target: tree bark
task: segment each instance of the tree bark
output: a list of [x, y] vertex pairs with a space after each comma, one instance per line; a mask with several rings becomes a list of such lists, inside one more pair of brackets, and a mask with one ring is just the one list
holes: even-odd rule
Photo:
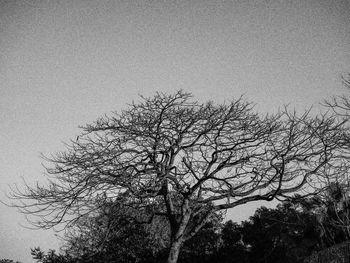
[[[189, 199], [185, 198], [182, 205], [181, 210], [181, 221], [180, 219], [178, 223], [172, 214], [169, 218], [170, 219], [171, 235], [171, 243], [168, 258], [167, 263], [177, 263], [181, 247], [185, 241], [186, 240], [184, 236], [185, 231], [188, 224], [191, 216], [191, 212], [189, 208]], [[167, 210], [171, 212], [171, 209]], [[171, 204], [171, 202], [168, 203]]]
[[183, 241], [182, 239], [178, 240], [177, 240], [173, 242], [172, 242], [169, 253], [167, 261], [167, 263], [177, 263], [180, 251]]

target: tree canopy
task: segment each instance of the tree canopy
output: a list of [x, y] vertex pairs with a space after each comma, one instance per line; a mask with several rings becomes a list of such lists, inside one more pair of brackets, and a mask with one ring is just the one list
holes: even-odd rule
[[66, 150], [46, 159], [51, 163], [46, 169], [49, 180], [48, 185], [27, 186], [26, 190], [14, 193], [14, 197], [23, 201], [17, 205], [24, 213], [41, 217], [35, 223], [40, 227], [49, 228], [62, 223], [69, 227], [86, 215], [96, 212], [107, 203], [113, 202], [125, 208], [137, 211], [140, 216], [135, 219], [150, 223], [157, 216], [166, 217], [170, 226], [170, 237], [168, 262], [177, 262], [181, 246], [190, 239], [218, 212], [254, 201], [263, 200], [283, 199], [295, 192], [306, 194], [316, 191], [318, 186], [331, 175], [330, 171], [334, 153], [338, 148], [340, 139], [343, 135], [342, 122], [331, 116], [321, 115], [314, 117], [307, 113], [301, 115], [285, 110], [273, 115], [262, 115], [255, 112], [252, 104], [241, 98], [222, 104], [212, 102], [202, 103], [195, 101], [189, 93], [180, 91], [170, 95], [158, 93], [153, 97], [142, 97], [140, 102], [132, 103], [125, 110], [102, 117], [93, 123], [82, 127], [82, 133], [68, 144]]

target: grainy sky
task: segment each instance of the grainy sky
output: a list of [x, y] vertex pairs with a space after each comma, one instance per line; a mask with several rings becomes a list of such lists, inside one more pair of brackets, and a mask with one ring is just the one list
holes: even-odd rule
[[[346, 92], [341, 84], [340, 75], [350, 71], [350, 2], [346, 0], [285, 1], [281, 0], [150, 1], [32, 0], [0, 0], [0, 191], [0, 199], [6, 201], [5, 194], [8, 190], [8, 185], [21, 184], [21, 177], [31, 184], [44, 179], [39, 152], [50, 154], [64, 149], [62, 142], [74, 138], [79, 132], [78, 126], [92, 121], [105, 113], [120, 109], [140, 94], [151, 95], [156, 91], [171, 92], [180, 89], [192, 92], [200, 101], [211, 100], [220, 102], [245, 94], [246, 98], [255, 102], [260, 111], [269, 112], [288, 102], [293, 108], [302, 109], [315, 105], [326, 98]], [[29, 252], [29, 247], [58, 248], [59, 243], [52, 231], [34, 231], [23, 228], [19, 224], [26, 224], [24, 216], [0, 203], [0, 258], [9, 258], [25, 262], [32, 262]], [[255, 206], [234, 209], [228, 216], [236, 220], [242, 220], [254, 211]]]

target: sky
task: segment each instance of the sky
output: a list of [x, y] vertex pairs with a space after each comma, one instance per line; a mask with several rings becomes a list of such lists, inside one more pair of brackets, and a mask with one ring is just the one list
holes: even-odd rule
[[[0, 0], [0, 200], [8, 202], [6, 195], [9, 191], [9, 186], [23, 185], [23, 179], [30, 184], [45, 180], [40, 153], [49, 154], [64, 150], [64, 143], [80, 134], [79, 126], [93, 121], [101, 115], [125, 108], [127, 103], [138, 99], [139, 95], [151, 96], [158, 91], [170, 93], [180, 89], [193, 93], [197, 100], [223, 102], [242, 95], [256, 104], [256, 109], [262, 112], [271, 112], [286, 104], [299, 110], [319, 105], [323, 100], [346, 92], [341, 82], [341, 75], [350, 72], [350, 1], [346, 0], [274, 0], [256, 0], [168, 1], [164, 0], [142, 1], [77, 0], [73, 1], [53, 0]], [[30, 230], [21, 226], [28, 225], [23, 214], [0, 203], [0, 258], [8, 258], [28, 263], [32, 262], [29, 248], [39, 246], [45, 250], [51, 248], [58, 249], [60, 243], [52, 230]], [[227, 215], [228, 219], [243, 220], [254, 212], [256, 204], [232, 209]]]

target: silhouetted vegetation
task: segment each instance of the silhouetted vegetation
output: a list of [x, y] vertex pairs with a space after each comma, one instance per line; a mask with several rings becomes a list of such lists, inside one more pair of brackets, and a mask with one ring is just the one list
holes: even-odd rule
[[[239, 224], [231, 221], [223, 222], [219, 216], [209, 222], [192, 238], [184, 243], [178, 261], [183, 263], [198, 262], [204, 263], [208, 262], [263, 263], [301, 263], [313, 253], [346, 241], [348, 237], [342, 226], [334, 224], [333, 218], [334, 214], [329, 212], [329, 208], [341, 202], [339, 198], [334, 200], [334, 186], [330, 186], [327, 195], [307, 198], [301, 198], [297, 196], [280, 204], [275, 208], [260, 207], [249, 219]], [[38, 249], [32, 250], [32, 254], [39, 263], [68, 263], [79, 262], [83, 263], [102, 262], [108, 263], [121, 262], [138, 262], [142, 263], [167, 261], [167, 244], [170, 238], [167, 221], [160, 221], [152, 226], [137, 223], [131, 220], [131, 217], [119, 212], [119, 217], [113, 212], [113, 222], [107, 227], [106, 223], [112, 214], [102, 214], [94, 218], [90, 217], [88, 220], [93, 228], [82, 228], [66, 236], [67, 241], [63, 255], [58, 255], [54, 251], [50, 251], [46, 254]], [[349, 214], [348, 207], [342, 206], [342, 214]], [[86, 220], [81, 223], [86, 227]], [[345, 196], [345, 192], [341, 192], [341, 196]], [[103, 235], [107, 239], [100, 239]]]
[[18, 261], [15, 261], [8, 259], [0, 259], [0, 263], [22, 263]]

